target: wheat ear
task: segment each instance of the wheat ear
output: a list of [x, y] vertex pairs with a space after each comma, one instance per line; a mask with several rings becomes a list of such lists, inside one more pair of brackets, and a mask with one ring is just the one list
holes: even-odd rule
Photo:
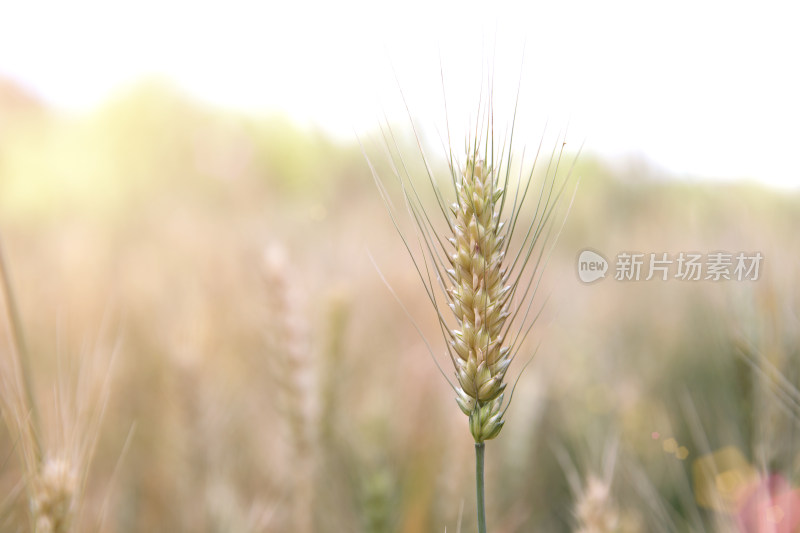
[[[486, 532], [484, 505], [484, 442], [498, 436], [504, 424], [504, 415], [513, 396], [513, 388], [505, 401], [506, 373], [539, 315], [532, 306], [551, 247], [555, 218], [553, 214], [569, 180], [571, 169], [564, 180], [556, 180], [565, 145], [562, 138], [553, 150], [529, 224], [524, 223], [522, 214], [531, 189], [534, 168], [541, 149], [541, 142], [529, 171], [523, 174], [524, 151], [517, 180], [512, 179], [512, 154], [515, 111], [508, 140], [499, 149], [495, 146], [493, 109], [491, 104], [481, 106], [481, 121], [467, 145], [465, 164], [460, 167], [450, 147], [448, 157], [454, 201], [448, 205], [429, 164], [412, 119], [409, 115], [432, 193], [438, 205], [432, 210], [426, 207], [390, 127], [384, 131], [384, 139], [393, 172], [403, 191], [406, 207], [416, 226], [419, 252], [415, 252], [400, 227], [387, 192], [368, 157], [368, 164], [394, 224], [403, 241], [436, 312], [456, 378], [454, 383], [447, 379], [456, 394], [456, 402], [469, 420], [469, 427], [475, 442], [477, 499], [479, 531]], [[439, 211], [447, 228], [432, 220]], [[449, 320], [443, 310], [445, 305], [453, 312]]]
[[288, 421], [293, 450], [292, 465], [293, 479], [291, 489], [292, 503], [291, 516], [293, 531], [300, 533], [310, 533], [314, 527], [313, 509], [315, 464], [314, 459], [315, 434], [313, 424], [313, 370], [309, 345], [305, 332], [306, 326], [294, 302], [290, 263], [288, 253], [283, 246], [275, 244], [265, 250], [262, 267], [265, 286], [269, 296], [268, 304], [269, 326], [269, 345], [274, 365], [281, 409]]
[[450, 344], [456, 356], [453, 360], [458, 383], [456, 401], [464, 413], [469, 416], [471, 433], [477, 443], [497, 437], [503, 425], [501, 407], [506, 386], [504, 379], [511, 360], [509, 346], [503, 346], [503, 327], [510, 314], [507, 296], [512, 288], [507, 283], [509, 273], [503, 269], [504, 256], [502, 228], [496, 206], [505, 191], [495, 186], [495, 179], [491, 170], [481, 160], [469, 159], [460, 179], [456, 183], [459, 199], [451, 206], [453, 234], [450, 241], [454, 249], [449, 258], [448, 276], [453, 283], [447, 289], [449, 305], [455, 316], [458, 328], [450, 331]]
[[6, 304], [6, 315], [0, 326], [7, 330], [11, 339], [7, 360], [0, 360], [0, 406], [11, 434], [17, 435], [28, 497], [32, 531], [36, 533], [68, 533], [75, 530], [89, 467], [94, 452], [110, 390], [110, 373], [111, 361], [103, 362], [99, 348], [79, 360], [76, 376], [60, 375], [55, 387], [56, 393], [52, 424], [44, 426], [40, 423], [38, 399], [33, 388], [20, 322], [14, 302], [12, 289], [0, 249], [0, 272]]

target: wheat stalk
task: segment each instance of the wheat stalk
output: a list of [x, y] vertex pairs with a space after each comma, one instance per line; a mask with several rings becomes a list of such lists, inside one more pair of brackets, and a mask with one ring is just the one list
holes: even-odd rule
[[[429, 163], [410, 113], [409, 117], [435, 205], [432, 209], [427, 206], [390, 127], [384, 128], [384, 144], [393, 173], [402, 190], [407, 211], [414, 222], [419, 251], [415, 250], [402, 230], [386, 189], [369, 157], [365, 156], [385, 204], [434, 308], [456, 379], [448, 382], [454, 391], [458, 406], [469, 419], [469, 428], [475, 442], [477, 499], [479, 531], [485, 532], [483, 465], [485, 441], [497, 437], [504, 424], [504, 416], [513, 396], [513, 386], [506, 400], [506, 375], [539, 315], [532, 307], [551, 248], [548, 244], [554, 235], [554, 213], [569, 177], [560, 182], [557, 178], [565, 144], [563, 140], [554, 148], [529, 223], [523, 223], [526, 200], [535, 196], [531, 188], [542, 141], [528, 171], [524, 172], [524, 151], [516, 179], [512, 178], [512, 168], [517, 163], [512, 157], [516, 105], [508, 139], [495, 144], [491, 85], [489, 105], [483, 105], [474, 133], [467, 140], [464, 164], [459, 164], [451, 146], [447, 154], [453, 200], [449, 205]], [[450, 319], [446, 317], [445, 306], [450, 309]]]

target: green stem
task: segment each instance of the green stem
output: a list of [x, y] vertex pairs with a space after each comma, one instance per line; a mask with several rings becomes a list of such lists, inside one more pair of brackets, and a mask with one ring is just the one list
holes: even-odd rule
[[475, 442], [476, 458], [476, 483], [477, 505], [478, 529], [478, 533], [486, 533], [485, 502], [484, 479], [484, 460], [485, 442]]

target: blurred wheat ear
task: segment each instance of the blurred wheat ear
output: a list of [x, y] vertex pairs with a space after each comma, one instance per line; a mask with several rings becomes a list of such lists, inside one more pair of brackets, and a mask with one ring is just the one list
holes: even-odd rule
[[82, 357], [74, 373], [59, 373], [51, 415], [44, 424], [31, 373], [30, 355], [25, 346], [23, 333], [6, 264], [0, 246], [0, 279], [4, 296], [5, 309], [3, 324], [10, 342], [5, 355], [0, 362], [0, 407], [11, 435], [16, 438], [24, 475], [23, 484], [26, 490], [32, 530], [37, 533], [65, 533], [78, 529], [83, 492], [110, 390], [111, 360], [102, 358], [103, 350], [96, 349]]
[[290, 262], [287, 252], [282, 245], [274, 244], [265, 250], [262, 267], [264, 286], [268, 296], [268, 340], [276, 387], [278, 391], [281, 412], [285, 417], [289, 427], [292, 450], [291, 464], [292, 476], [290, 489], [291, 507], [291, 530], [300, 533], [308, 533], [314, 530], [314, 486], [316, 445], [317, 441], [314, 420], [314, 394], [313, 371], [309, 343], [304, 330], [306, 326], [295, 306]]
[[[484, 442], [498, 436], [504, 424], [504, 416], [513, 396], [513, 386], [506, 401], [506, 375], [541, 312], [533, 309], [533, 304], [552, 245], [559, 231], [554, 214], [571, 175], [560, 176], [559, 168], [566, 145], [562, 137], [551, 152], [544, 177], [537, 186], [533, 175], [541, 152], [542, 140], [530, 167], [525, 171], [524, 150], [518, 165], [513, 154], [516, 105], [508, 138], [495, 141], [492, 86], [488, 83], [489, 103], [481, 105], [474, 132], [468, 136], [462, 162], [449, 146], [446, 155], [449, 172], [446, 189], [441, 187], [424, 150], [412, 118], [408, 113], [426, 176], [414, 176], [410, 162], [404, 157], [390, 127], [383, 128], [383, 139], [393, 176], [401, 188], [407, 212], [413, 221], [418, 250], [402, 229], [386, 188], [369, 157], [365, 155], [385, 205], [434, 308], [456, 379], [445, 378], [453, 389], [458, 406], [469, 419], [469, 427], [475, 442], [479, 532], [485, 531], [483, 480]], [[434, 200], [428, 206], [424, 200], [425, 191], [417, 185], [425, 180]]]

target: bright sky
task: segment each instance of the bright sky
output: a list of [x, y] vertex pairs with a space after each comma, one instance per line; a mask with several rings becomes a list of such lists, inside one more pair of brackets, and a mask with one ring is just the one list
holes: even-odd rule
[[643, 157], [672, 173], [720, 178], [747, 177], [782, 186], [800, 186], [800, 167], [795, 156], [800, 146], [800, 9], [789, 2], [666, 2], [569, 0], [436, 3], [430, 0], [407, 0], [386, 5], [366, 0], [257, 2], [253, 0], [204, 0], [70, 1], [0, 0], [0, 75], [12, 77], [61, 108], [87, 110], [105, 101], [114, 91], [145, 76], [166, 76], [196, 97], [223, 106], [258, 112], [282, 111], [298, 121], [346, 138], [374, 129], [386, 117], [399, 121], [404, 113], [397, 85], [402, 87], [414, 117], [422, 123], [436, 122], [441, 131], [444, 112], [440, 71], [442, 65], [451, 130], [460, 147], [488, 64], [494, 66], [496, 114], [507, 113], [522, 79], [520, 133], [530, 145], [537, 142], [545, 119], [555, 130], [569, 122], [570, 140], [600, 155]]

